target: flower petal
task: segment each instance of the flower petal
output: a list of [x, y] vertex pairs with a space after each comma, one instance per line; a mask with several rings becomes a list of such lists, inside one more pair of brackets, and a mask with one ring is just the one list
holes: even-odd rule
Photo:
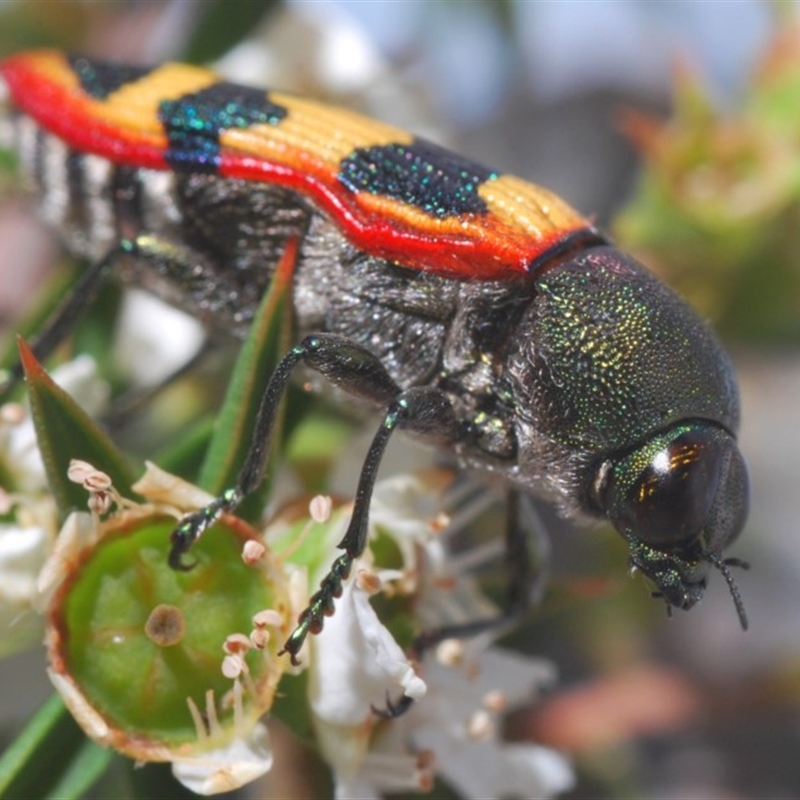
[[180, 758], [173, 757], [172, 771], [176, 779], [193, 792], [205, 796], [234, 790], [262, 776], [271, 769], [274, 758], [270, 745], [267, 728], [258, 722], [246, 738], [236, 738], [226, 745], [192, 757]]
[[0, 629], [4, 632], [0, 642], [0, 657], [28, 646], [41, 638], [43, 624], [40, 616], [36, 614], [34, 606], [37, 596], [36, 577], [45, 559], [52, 537], [41, 527], [23, 527], [8, 525], [0, 525]]
[[313, 653], [310, 700], [314, 713], [325, 721], [341, 725], [359, 725], [371, 716], [373, 707], [384, 708], [388, 696], [391, 700], [404, 692], [417, 700], [425, 694], [425, 683], [419, 678], [402, 650], [378, 618], [369, 602], [368, 595], [351, 580], [345, 587], [341, 598], [336, 603], [336, 613], [327, 621], [324, 631], [312, 640]]

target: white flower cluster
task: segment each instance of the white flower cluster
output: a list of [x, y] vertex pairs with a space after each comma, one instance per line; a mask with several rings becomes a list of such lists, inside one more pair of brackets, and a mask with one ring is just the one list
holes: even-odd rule
[[[377, 484], [371, 508], [371, 541], [388, 536], [401, 560], [390, 569], [377, 564], [370, 548], [357, 563], [321, 633], [310, 637], [300, 654], [300, 670], [308, 669], [308, 703], [320, 752], [332, 769], [338, 798], [380, 797], [387, 792], [430, 789], [438, 775], [464, 797], [554, 796], [572, 787], [572, 769], [561, 755], [533, 743], [507, 742], [502, 738], [502, 715], [512, 706], [530, 701], [556, 678], [552, 665], [493, 647], [491, 632], [465, 641], [446, 640], [424, 653], [421, 665], [411, 661], [370, 604], [371, 595], [408, 598], [418, 626], [431, 630], [497, 614], [462, 566], [467, 562], [448, 557], [446, 543], [457, 524], [442, 512], [453, 476], [433, 470], [423, 473], [400, 475]], [[7, 508], [15, 508], [16, 523], [0, 525], [0, 620], [5, 648], [31, 643], [30, 625], [24, 637], [12, 635], [26, 614], [36, 620], [37, 578], [55, 538], [55, 513], [44, 482], [27, 421], [19, 421], [6, 409], [8, 420], [0, 418], [0, 446], [6, 463], [13, 459], [18, 471], [16, 485], [26, 489], [4, 499]], [[274, 759], [264, 723], [239, 714], [232, 733], [219, 726], [212, 697], [207, 710], [194, 709], [201, 748], [196, 754], [171, 757], [176, 778], [197, 793], [210, 794], [245, 784], [271, 769]], [[349, 506], [332, 510], [329, 500], [313, 499], [308, 522], [326, 532], [313, 543], [315, 567], [292, 560], [304, 541], [275, 545], [286, 532], [285, 523], [275, 521], [264, 530], [263, 543], [249, 542], [242, 557], [254, 565], [271, 548], [283, 568], [295, 619], [334, 558], [349, 516]], [[208, 495], [150, 466], [147, 475], [150, 502], [178, 511], [207, 502]], [[250, 689], [244, 657], [237, 644], [243, 635], [232, 631], [221, 652], [221, 670], [233, 683], [234, 702]], [[115, 492], [84, 464], [72, 469], [95, 492]], [[401, 700], [411, 708], [396, 719], [379, 714]], [[41, 623], [36, 622], [34, 636], [41, 636]]]

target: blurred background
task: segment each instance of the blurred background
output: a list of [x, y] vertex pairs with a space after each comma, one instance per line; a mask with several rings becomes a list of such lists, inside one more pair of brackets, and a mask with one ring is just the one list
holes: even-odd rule
[[[507, 644], [556, 663], [559, 685], [536, 706], [509, 715], [508, 737], [533, 738], [570, 754], [578, 775], [573, 798], [783, 798], [800, 796], [800, 490], [800, 15], [796, 3], [605, 0], [586, 2], [348, 0], [275, 2], [10, 0], [0, 3], [0, 56], [34, 46], [54, 46], [123, 61], [151, 62], [174, 59], [214, 63], [231, 78], [305, 94], [357, 109], [428, 136], [464, 154], [553, 189], [680, 291], [713, 323], [734, 356], [743, 398], [742, 448], [752, 471], [752, 511], [743, 536], [727, 553], [752, 562], [752, 570], [735, 574], [750, 618], [750, 631], [742, 633], [724, 581], [716, 574], [700, 607], [668, 620], [641, 580], [627, 580], [625, 543], [608, 530], [571, 530], [548, 514], [553, 534], [553, 579], [542, 606]], [[31, 216], [7, 171], [0, 174], [0, 324], [10, 330], [43, 277], [64, 259], [56, 240]], [[0, 661], [0, 736], [4, 744], [49, 692], [39, 650]]]

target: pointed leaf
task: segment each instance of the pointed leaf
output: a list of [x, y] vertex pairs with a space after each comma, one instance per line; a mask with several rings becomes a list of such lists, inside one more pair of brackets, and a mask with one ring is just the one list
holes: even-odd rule
[[196, 420], [188, 429], [183, 431], [177, 442], [170, 442], [164, 447], [158, 450], [150, 460], [159, 465], [161, 469], [184, 477], [192, 482], [196, 479], [198, 467], [202, 462], [207, 452], [214, 428], [215, 420], [209, 414]]
[[256, 414], [270, 377], [280, 358], [290, 346], [291, 326], [290, 291], [298, 244], [297, 239], [290, 239], [287, 243], [269, 289], [261, 303], [235, 366], [217, 422], [212, 440], [198, 481], [200, 486], [210, 492], [218, 494], [227, 487], [234, 484], [252, 439]]
[[87, 495], [85, 489], [66, 478], [70, 459], [82, 459], [108, 474], [119, 492], [127, 496], [134, 496], [131, 487], [133, 479], [130, 467], [105, 432], [100, 429], [65, 391], [56, 385], [43, 368], [25, 342], [19, 339], [20, 358], [26, 379], [32, 416], [39, 446], [51, 490], [62, 515], [66, 515], [70, 509], [86, 507]]

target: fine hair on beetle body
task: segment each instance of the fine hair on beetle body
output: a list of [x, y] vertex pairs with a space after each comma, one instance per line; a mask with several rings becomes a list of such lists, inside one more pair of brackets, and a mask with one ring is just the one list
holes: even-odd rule
[[[230, 511], [260, 483], [277, 405], [297, 366], [382, 410], [383, 419], [363, 464], [352, 519], [339, 557], [284, 648], [294, 660], [307, 634], [321, 629], [324, 614], [365, 546], [369, 501], [384, 447], [396, 428], [448, 448], [461, 464], [505, 478], [512, 492], [529, 492], [555, 503], [565, 516], [609, 520], [628, 543], [631, 565], [648, 577], [670, 608], [689, 609], [701, 599], [711, 567], [724, 574], [743, 628], [747, 618], [729, 568], [743, 563], [722, 555], [743, 529], [748, 507], [748, 472], [735, 440], [740, 420], [738, 392], [730, 361], [712, 331], [684, 301], [559, 198], [541, 187], [486, 167], [391, 126], [287, 95], [225, 82], [207, 70], [181, 65], [126, 67], [43, 50], [10, 58], [0, 66], [14, 105], [10, 125], [23, 172], [38, 194], [43, 216], [60, 231], [68, 248], [94, 263], [39, 349], [48, 349], [109, 273], [150, 290], [213, 327], [243, 337], [278, 265], [291, 258], [296, 344], [279, 364], [261, 405], [252, 445], [237, 484], [174, 531], [169, 562], [177, 569], [192, 568], [186, 557], [193, 542], [222, 511]], [[170, 88], [169, 97], [140, 111], [159, 135], [129, 123], [119, 97], [134, 105], [157, 79]]]

